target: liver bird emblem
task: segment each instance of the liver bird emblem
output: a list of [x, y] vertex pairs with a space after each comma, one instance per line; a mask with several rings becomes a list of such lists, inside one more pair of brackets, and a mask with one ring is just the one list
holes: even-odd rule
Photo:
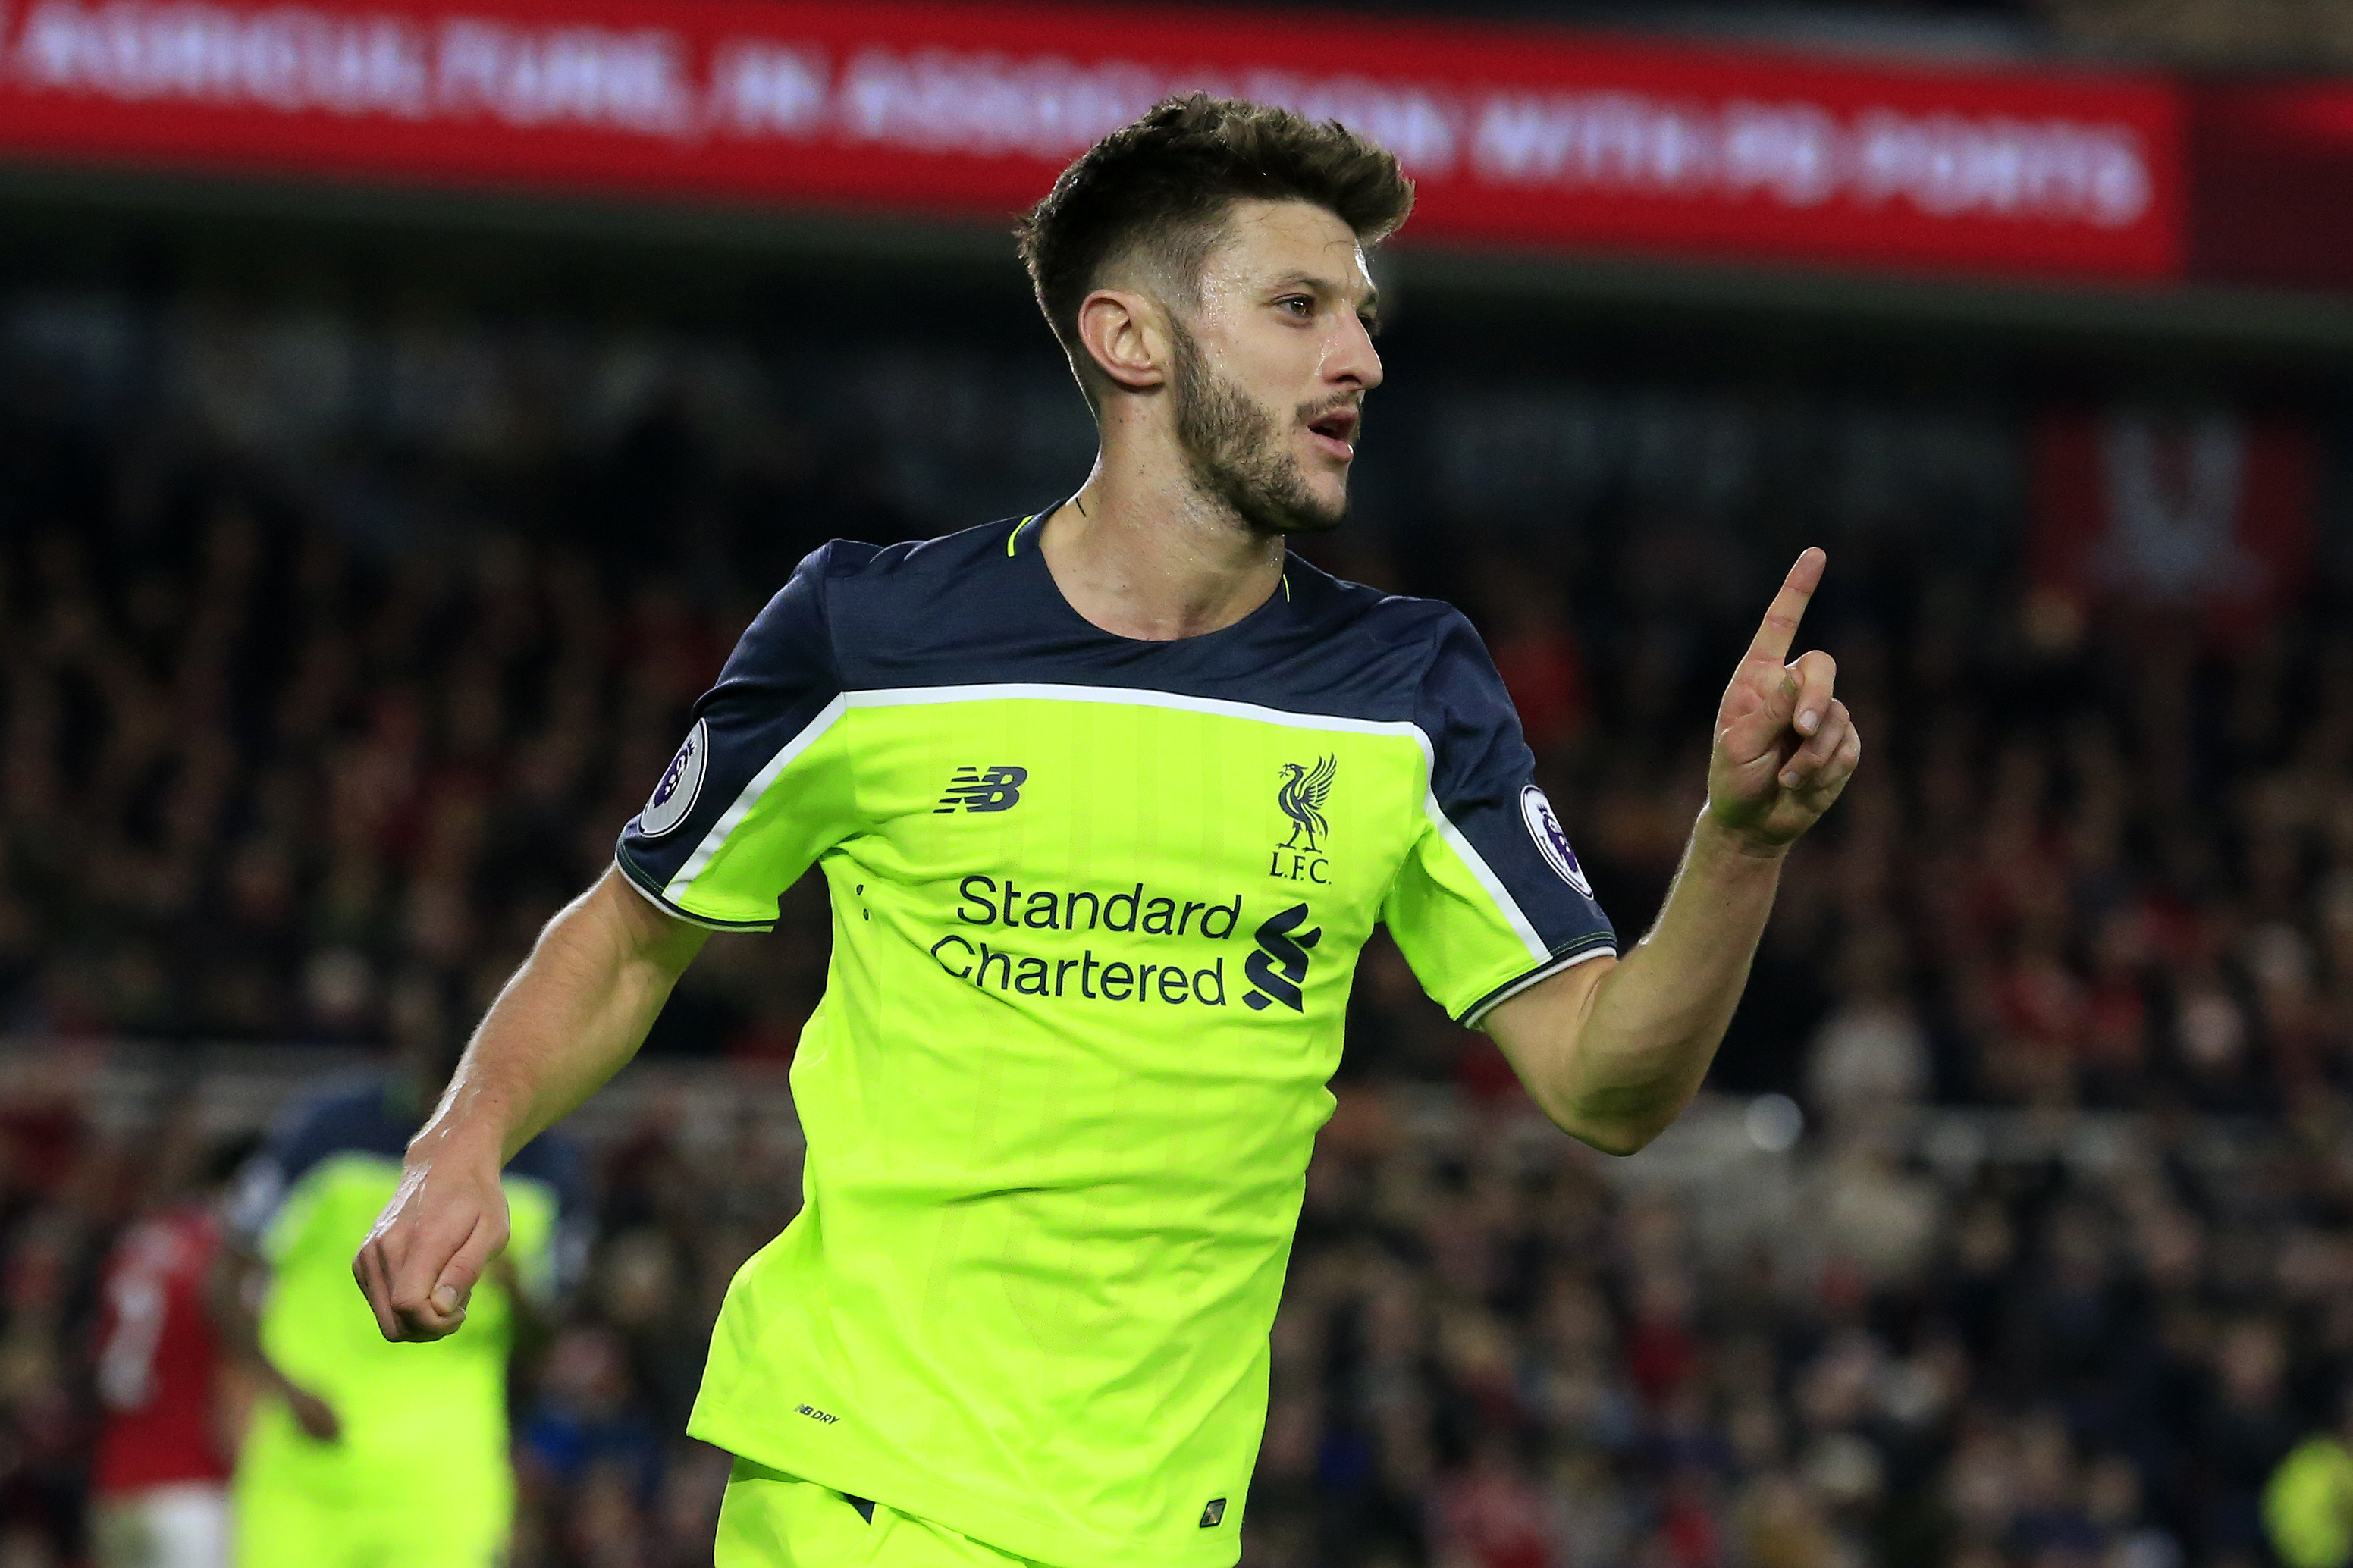
[[[1318, 837], [1328, 834], [1328, 825], [1323, 811], [1336, 771], [1336, 756], [1326, 755], [1311, 769], [1297, 763], [1282, 764], [1283, 779], [1278, 794], [1278, 805], [1293, 824], [1291, 837], [1282, 847], [1303, 849], [1307, 853], [1319, 852]], [[1299, 842], [1303, 833], [1306, 840], [1303, 846]]]

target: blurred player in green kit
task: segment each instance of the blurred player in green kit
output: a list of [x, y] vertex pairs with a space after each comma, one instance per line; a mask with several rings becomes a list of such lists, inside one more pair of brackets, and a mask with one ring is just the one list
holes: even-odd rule
[[515, 1496], [508, 1441], [507, 1367], [518, 1324], [554, 1290], [579, 1212], [574, 1162], [559, 1142], [538, 1139], [507, 1169], [502, 1186], [514, 1227], [510, 1250], [480, 1283], [462, 1330], [434, 1344], [388, 1343], [351, 1285], [350, 1257], [399, 1184], [406, 1147], [448, 1074], [448, 1052], [426, 1047], [407, 1052], [395, 1071], [345, 1081], [289, 1109], [239, 1177], [229, 1205], [235, 1300], [227, 1330], [252, 1363], [264, 1369], [271, 1395], [260, 1403], [238, 1458], [231, 1490], [237, 1568], [490, 1568], [507, 1560]]

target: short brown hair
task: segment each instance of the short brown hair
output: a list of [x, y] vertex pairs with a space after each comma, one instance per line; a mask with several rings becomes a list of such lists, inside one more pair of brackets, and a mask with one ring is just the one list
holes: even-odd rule
[[1412, 206], [1413, 190], [1393, 153], [1335, 121], [1314, 122], [1287, 109], [1196, 93], [1166, 99], [1137, 121], [1108, 134], [1071, 164], [1017, 228], [1019, 249], [1041, 310], [1092, 395], [1091, 363], [1076, 332], [1079, 308], [1109, 263], [1142, 249], [1175, 278], [1197, 283], [1231, 205], [1243, 199], [1304, 201], [1333, 212], [1369, 246], [1401, 226]]

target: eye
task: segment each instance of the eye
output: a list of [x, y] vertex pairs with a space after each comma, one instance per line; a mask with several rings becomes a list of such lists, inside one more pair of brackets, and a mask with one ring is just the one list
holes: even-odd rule
[[1315, 305], [1312, 297], [1303, 295], [1284, 296], [1277, 301], [1277, 308], [1301, 320], [1312, 320], [1315, 312]]

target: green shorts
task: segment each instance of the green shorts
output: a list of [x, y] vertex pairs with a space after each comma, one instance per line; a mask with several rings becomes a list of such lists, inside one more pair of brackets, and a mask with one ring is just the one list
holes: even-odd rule
[[279, 1408], [265, 1407], [255, 1421], [230, 1489], [235, 1568], [501, 1568], [509, 1560], [514, 1506], [513, 1477], [502, 1455], [484, 1463], [478, 1455], [399, 1477], [294, 1432]]
[[876, 1503], [861, 1507], [839, 1492], [736, 1458], [725, 1490], [714, 1549], [714, 1568], [1030, 1568], [1029, 1561], [990, 1548], [946, 1528]]

